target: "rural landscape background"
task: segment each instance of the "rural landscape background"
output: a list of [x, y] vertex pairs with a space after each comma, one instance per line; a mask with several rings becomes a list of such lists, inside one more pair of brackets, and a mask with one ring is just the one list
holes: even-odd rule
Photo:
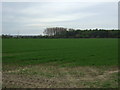
[[2, 3], [3, 10], [2, 12], [3, 16], [2, 25], [3, 23], [2, 40], [2, 75], [3, 73], [2, 82], [2, 87], [5, 88], [118, 88], [119, 77], [118, 76], [118, 50], [119, 30], [117, 26], [118, 12], [117, 14], [118, 4], [117, 2], [66, 2], [61, 2], [41, 2], [37, 3], [33, 2], [6, 2]]

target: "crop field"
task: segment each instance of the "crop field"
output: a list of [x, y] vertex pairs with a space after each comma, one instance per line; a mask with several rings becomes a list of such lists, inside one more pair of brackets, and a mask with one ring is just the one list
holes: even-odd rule
[[82, 88], [99, 87], [107, 88], [112, 87], [118, 87], [118, 39], [109, 39], [104, 38], [100, 39], [3, 39], [2, 42], [2, 49], [3, 77], [3, 87], [23, 87], [21, 88], [29, 87], [38, 87], [47, 88], [51, 87], [60, 88], [66, 88], [64, 87], [71, 88], [78, 87]]
[[117, 65], [118, 59], [118, 54], [117, 49], [118, 51], [118, 46], [117, 39], [4, 39], [3, 42], [3, 64], [36, 64], [41, 63], [56, 62], [61, 65], [65, 64], [66, 65], [70, 65], [70, 66], [75, 64], [76, 65]]

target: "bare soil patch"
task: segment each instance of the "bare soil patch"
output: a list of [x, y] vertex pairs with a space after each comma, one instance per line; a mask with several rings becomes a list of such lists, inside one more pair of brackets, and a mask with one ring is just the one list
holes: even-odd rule
[[[92, 88], [108, 88], [112, 87], [114, 88], [118, 87], [118, 70], [117, 66], [97, 66], [99, 67], [91, 66], [87, 66], [69, 67], [62, 67], [51, 65], [39, 64], [41, 65], [35, 65], [31, 66], [21, 67], [16, 68], [11, 66], [10, 69], [4, 69], [3, 74], [3, 79], [2, 77], [3, 85], [3, 89], [4, 87], [9, 88]], [[4, 68], [6, 68], [5, 65]]]

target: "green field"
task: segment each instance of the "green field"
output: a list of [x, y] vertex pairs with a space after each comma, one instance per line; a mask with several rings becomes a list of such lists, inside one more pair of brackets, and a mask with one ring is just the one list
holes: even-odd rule
[[54, 62], [62, 66], [89, 66], [93, 65], [97, 66], [102, 65], [115, 65], [115, 67], [118, 63], [118, 39], [3, 39], [2, 42], [2, 47], [3, 59], [2, 57], [3, 64], [16, 64], [23, 65], [38, 64], [43, 63]]
[[118, 88], [118, 80], [119, 82], [118, 75], [118, 39], [107, 39], [103, 38], [105, 39], [3, 39], [2, 42], [2, 63], [3, 61], [2, 73], [3, 77], [2, 82], [3, 88]]

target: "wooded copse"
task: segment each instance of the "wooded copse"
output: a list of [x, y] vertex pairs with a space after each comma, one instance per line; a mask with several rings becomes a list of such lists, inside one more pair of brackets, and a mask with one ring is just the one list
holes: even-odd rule
[[116, 38], [120, 37], [119, 32], [119, 30], [111, 30], [97, 29], [88, 29], [84, 30], [76, 29], [78, 30], [73, 29], [69, 29], [60, 27], [56, 27], [52, 28], [46, 28], [44, 31], [45, 36], [56, 38]]
[[43, 35], [39, 35], [35, 36], [31, 35], [32, 36], [18, 35], [13, 35], [15, 36], [11, 35], [2, 35], [2, 38], [120, 38], [119, 30], [114, 30], [116, 29], [111, 30], [99, 29], [87, 29], [83, 30], [79, 29], [69, 29], [61, 27], [55, 27], [51, 28], [46, 28], [43, 33], [45, 34]]

